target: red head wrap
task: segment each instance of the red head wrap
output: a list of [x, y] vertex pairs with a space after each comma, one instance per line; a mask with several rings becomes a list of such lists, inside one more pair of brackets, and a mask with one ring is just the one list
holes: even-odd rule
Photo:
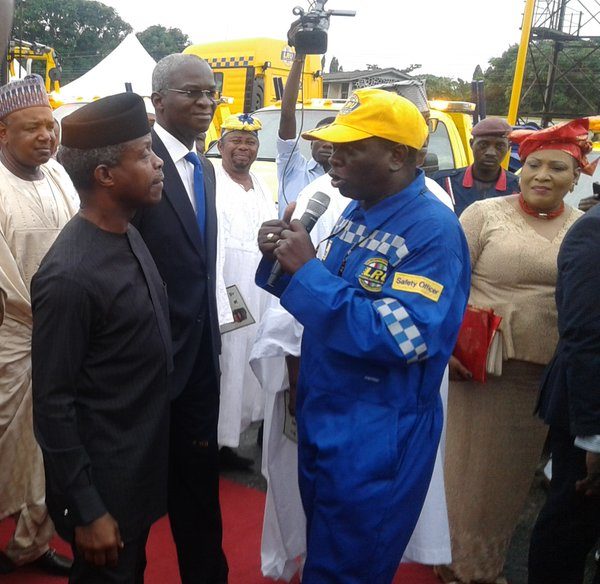
[[532, 153], [539, 150], [546, 150], [551, 149], [564, 151], [574, 157], [578, 163], [582, 173], [592, 176], [600, 159], [590, 164], [585, 155], [592, 150], [592, 145], [588, 138], [589, 118], [581, 118], [538, 131], [534, 130], [517, 130], [510, 133], [508, 138], [519, 145], [519, 156], [522, 162]]

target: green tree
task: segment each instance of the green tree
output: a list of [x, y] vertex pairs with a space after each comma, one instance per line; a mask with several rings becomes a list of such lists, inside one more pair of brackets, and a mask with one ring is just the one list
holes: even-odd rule
[[167, 28], [161, 25], [153, 25], [136, 35], [140, 42], [152, 57], [157, 61], [169, 54], [182, 52], [191, 42], [187, 35], [178, 28]]
[[457, 79], [446, 77], [442, 77], [429, 74], [419, 75], [416, 78], [425, 82], [427, 93], [429, 99], [440, 99], [464, 101], [469, 101], [471, 97], [471, 88], [470, 83], [461, 79]]
[[[566, 44], [559, 55], [554, 95], [551, 110], [556, 113], [556, 118], [580, 116], [594, 114], [600, 111], [600, 93], [597, 89], [600, 85], [600, 49], [597, 43], [587, 42], [579, 42], [575, 44]], [[553, 43], [548, 41], [539, 41], [529, 50], [523, 83], [523, 89], [519, 111], [521, 115], [539, 116], [542, 111], [548, 68], [553, 49]], [[512, 45], [501, 56], [490, 60], [490, 65], [485, 73], [486, 98], [488, 113], [506, 116], [510, 99], [518, 49], [518, 45]]]
[[62, 65], [62, 85], [82, 75], [98, 63], [119, 44], [132, 29], [130, 25], [121, 19], [114, 9], [94, 0], [16, 0], [13, 37], [50, 46], [55, 49]]

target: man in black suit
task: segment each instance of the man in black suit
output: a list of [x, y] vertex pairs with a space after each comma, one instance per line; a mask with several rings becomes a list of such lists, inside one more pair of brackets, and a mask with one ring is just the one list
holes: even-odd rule
[[59, 533], [73, 545], [74, 561], [69, 580], [71, 584], [142, 584], [146, 562], [145, 546], [151, 524], [166, 512], [169, 423], [169, 396], [168, 375], [172, 367], [167, 295], [155, 264], [139, 233], [128, 222], [139, 207], [158, 204], [162, 189], [162, 160], [154, 154], [143, 99], [134, 93], [122, 93], [93, 102], [64, 119], [60, 159], [70, 175], [82, 201], [79, 213], [65, 226], [43, 260], [32, 282], [33, 331], [32, 336], [32, 367], [34, 430], [44, 456], [47, 507]]
[[157, 120], [153, 128], [153, 149], [164, 161], [164, 185], [162, 202], [154, 208], [142, 210], [134, 221], [150, 250], [168, 289], [175, 366], [172, 388], [169, 482], [169, 516], [177, 550], [181, 579], [184, 584], [221, 584], [227, 582], [227, 563], [222, 548], [222, 526], [219, 499], [217, 431], [219, 403], [219, 367], [220, 337], [218, 325], [215, 285], [217, 226], [215, 203], [215, 179], [213, 166], [203, 157], [199, 160], [194, 147], [195, 138], [210, 126], [218, 97], [214, 77], [207, 63], [195, 55], [173, 54], [164, 58], [157, 64], [152, 77], [153, 100]]
[[[553, 359], [546, 369], [539, 404], [539, 414], [550, 427], [550, 444], [552, 452], [552, 480], [547, 500], [540, 513], [532, 535], [529, 557], [529, 584], [582, 584], [586, 557], [600, 536], [600, 206], [596, 206], [576, 222], [565, 237], [558, 258], [559, 272], [556, 293], [560, 339]], [[598, 573], [595, 582], [600, 582]]]

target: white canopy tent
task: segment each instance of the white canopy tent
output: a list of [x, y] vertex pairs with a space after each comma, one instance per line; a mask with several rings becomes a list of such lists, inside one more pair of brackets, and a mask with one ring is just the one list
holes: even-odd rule
[[126, 88], [126, 83], [130, 83], [133, 91], [143, 96], [151, 96], [151, 80], [152, 72], [156, 63], [139, 41], [134, 33], [131, 33], [108, 55], [99, 63], [81, 77], [62, 87], [58, 97], [63, 101], [88, 100], [124, 92]]

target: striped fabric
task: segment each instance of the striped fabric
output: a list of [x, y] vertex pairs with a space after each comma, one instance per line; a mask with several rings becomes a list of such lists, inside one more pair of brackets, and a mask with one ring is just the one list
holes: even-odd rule
[[45, 88], [44, 81], [39, 75], [28, 75], [22, 79], [16, 80], [0, 87], [0, 120], [13, 112], [32, 107], [50, 107], [48, 96]]

